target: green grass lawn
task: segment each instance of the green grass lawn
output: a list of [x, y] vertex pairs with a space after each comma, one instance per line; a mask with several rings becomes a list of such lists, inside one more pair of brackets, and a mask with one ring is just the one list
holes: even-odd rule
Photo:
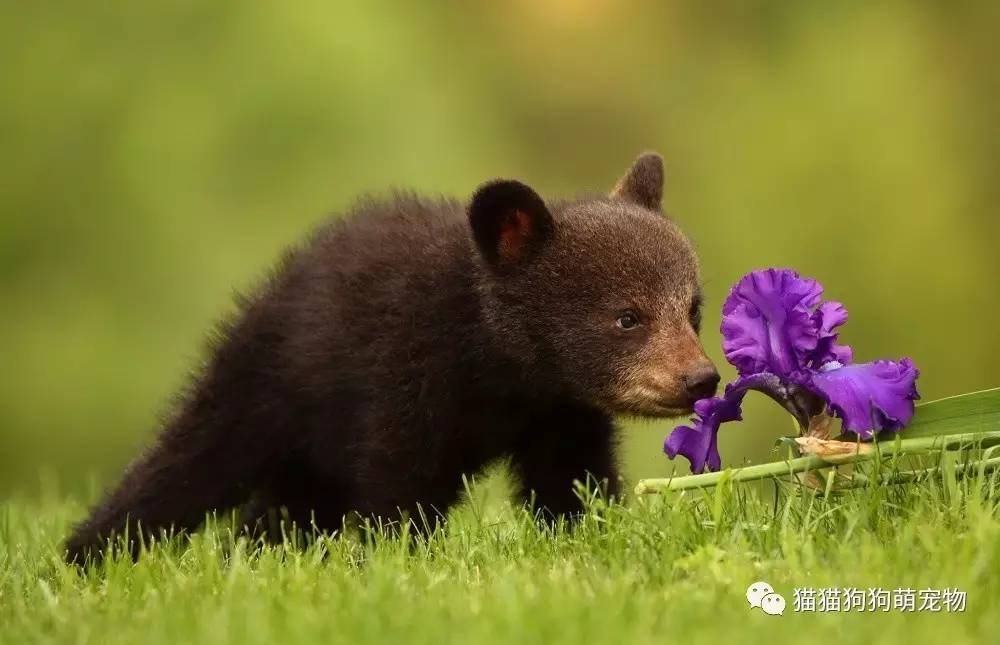
[[[428, 540], [392, 539], [373, 534], [318, 539], [305, 548], [252, 548], [219, 523], [187, 540], [156, 546], [135, 564], [118, 559], [83, 573], [61, 563], [59, 546], [69, 524], [85, 510], [78, 501], [9, 501], [0, 506], [0, 641], [7, 643], [65, 642], [86, 643], [579, 643], [910, 642], [987, 643], [1000, 635], [1000, 526], [996, 475], [960, 478], [938, 476], [907, 486], [875, 486], [825, 497], [782, 483], [775, 500], [753, 488], [707, 490], [629, 500], [626, 505], [591, 502], [587, 516], [574, 527], [539, 528], [528, 513], [501, 502], [495, 486], [483, 487]], [[795, 588], [960, 589], [968, 594], [965, 612], [795, 613], [792, 598]], [[756, 580], [768, 581], [789, 603], [783, 616], [770, 616], [747, 606], [745, 589]]]

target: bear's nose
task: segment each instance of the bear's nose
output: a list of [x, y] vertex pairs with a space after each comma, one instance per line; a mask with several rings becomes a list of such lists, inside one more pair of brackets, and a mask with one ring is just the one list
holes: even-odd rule
[[713, 365], [709, 364], [697, 368], [693, 371], [683, 377], [686, 389], [688, 394], [692, 400], [697, 400], [710, 397], [716, 393], [720, 378], [719, 374]]

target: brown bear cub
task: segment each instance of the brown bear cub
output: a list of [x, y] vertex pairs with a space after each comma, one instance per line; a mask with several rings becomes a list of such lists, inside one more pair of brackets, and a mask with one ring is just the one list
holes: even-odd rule
[[287, 253], [273, 277], [242, 303], [240, 314], [215, 334], [210, 359], [152, 446], [129, 467], [121, 483], [100, 502], [67, 541], [67, 559], [79, 562], [98, 556], [109, 537], [193, 530], [210, 513], [245, 505], [249, 520], [274, 508], [296, 525], [334, 531], [348, 518], [438, 517], [458, 499], [463, 479], [498, 458], [509, 458], [524, 495], [552, 517], [581, 509], [573, 481], [594, 478], [613, 496], [619, 491], [614, 414], [675, 417], [691, 411], [694, 400], [714, 394], [719, 376], [698, 341], [700, 304], [697, 257], [687, 237], [661, 211], [664, 166], [658, 154], [642, 155], [609, 195], [549, 203], [518, 181], [498, 180], [480, 186], [468, 204], [405, 193], [360, 203], [351, 213], [322, 225], [305, 244]]

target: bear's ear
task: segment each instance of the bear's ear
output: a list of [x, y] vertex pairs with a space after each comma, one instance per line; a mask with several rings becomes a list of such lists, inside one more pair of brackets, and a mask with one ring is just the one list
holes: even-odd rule
[[610, 196], [633, 202], [648, 209], [657, 211], [661, 210], [664, 182], [664, 170], [662, 157], [656, 153], [648, 152], [638, 157], [628, 172], [619, 181], [612, 191]]
[[554, 228], [552, 217], [541, 197], [528, 186], [514, 180], [497, 180], [481, 186], [474, 195], [468, 209], [468, 214], [473, 235], [481, 254], [490, 265], [497, 268], [509, 268], [530, 260], [551, 236]]

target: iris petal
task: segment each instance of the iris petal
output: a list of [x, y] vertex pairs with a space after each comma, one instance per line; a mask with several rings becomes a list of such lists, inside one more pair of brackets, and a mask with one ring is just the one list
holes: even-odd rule
[[833, 330], [847, 322], [848, 316], [847, 310], [842, 303], [834, 301], [827, 301], [821, 303], [811, 316], [818, 333], [818, 341], [815, 349], [810, 353], [808, 360], [811, 365], [818, 366], [834, 361], [844, 364], [850, 363], [853, 358], [853, 352], [849, 346], [836, 344], [839, 333]]
[[671, 459], [680, 454], [690, 461], [692, 473], [702, 473], [707, 465], [710, 470], [716, 471], [721, 469], [721, 459], [717, 446], [717, 433], [722, 423], [741, 419], [741, 408], [742, 394], [737, 397], [731, 397], [728, 388], [725, 396], [702, 399], [696, 402], [695, 407], [696, 416], [692, 418], [692, 426], [679, 426], [668, 436], [664, 444], [664, 450]]
[[707, 465], [709, 470], [716, 471], [721, 469], [721, 459], [717, 447], [717, 434], [722, 423], [742, 419], [741, 402], [749, 390], [757, 390], [767, 394], [787, 407], [795, 397], [789, 392], [788, 387], [776, 374], [760, 373], [738, 379], [727, 387], [723, 396], [700, 400], [695, 403], [695, 417], [691, 418], [692, 426], [678, 426], [667, 438], [664, 444], [664, 450], [671, 459], [679, 454], [690, 460], [692, 472], [702, 473]]
[[816, 280], [802, 278], [795, 271], [784, 269], [768, 269], [753, 272], [745, 276], [735, 285], [723, 306], [723, 320], [721, 330], [724, 338], [723, 349], [728, 360], [744, 375], [767, 371], [781, 375], [788, 375], [801, 368], [810, 354], [816, 349], [820, 336], [812, 309], [819, 303], [823, 288]]
[[842, 419], [844, 429], [855, 433], [866, 439], [871, 439], [874, 430], [898, 430], [908, 423], [914, 412], [914, 400], [919, 399], [915, 382], [920, 373], [909, 358], [904, 358], [899, 361], [878, 360], [867, 363], [842, 366], [838, 363], [832, 363], [810, 376], [808, 387], [822, 397], [836, 416]]

